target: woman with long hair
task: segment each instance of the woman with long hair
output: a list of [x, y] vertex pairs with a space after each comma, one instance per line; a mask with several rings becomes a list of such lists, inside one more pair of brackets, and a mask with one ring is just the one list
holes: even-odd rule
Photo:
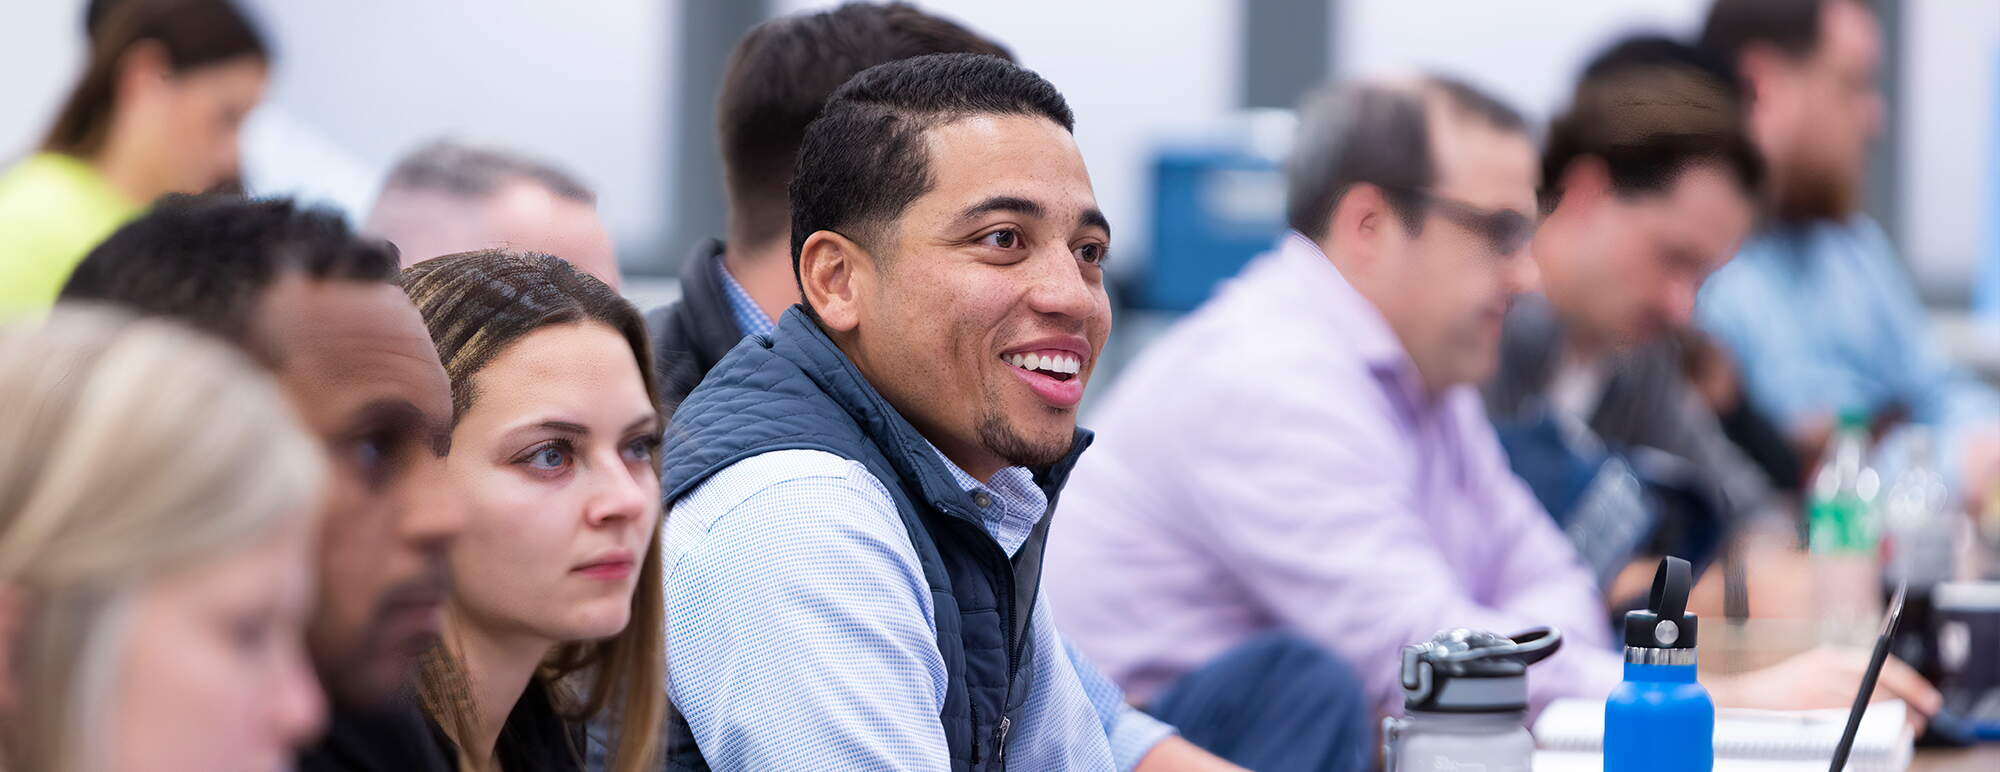
[[165, 772], [196, 769], [270, 772], [289, 768], [295, 749], [318, 732], [325, 710], [304, 649], [303, 628], [313, 603], [314, 544], [324, 471], [322, 455], [267, 374], [234, 349], [166, 321], [139, 321], [109, 311], [60, 309], [44, 322], [0, 326], [0, 522], [0, 768], [14, 772]]
[[239, 129], [262, 96], [272, 55], [253, 23], [230, 0], [93, 0], [87, 17], [90, 46], [85, 71], [66, 99], [38, 151], [0, 173], [0, 315], [45, 307], [53, 301], [70, 271], [91, 247], [159, 196], [173, 192], [196, 193], [230, 183], [238, 176]]
[[452, 384], [455, 416], [447, 471], [469, 506], [468, 524], [448, 553], [453, 590], [446, 606], [441, 645], [425, 661], [419, 695], [446, 747], [466, 770], [581, 770], [586, 749], [585, 723], [605, 713], [613, 730], [609, 769], [618, 772], [658, 769], [657, 746], [666, 711], [658, 487], [654, 458], [663, 428], [643, 320], [635, 308], [600, 281], [548, 255], [484, 251], [442, 257], [405, 269], [401, 282], [425, 319]]

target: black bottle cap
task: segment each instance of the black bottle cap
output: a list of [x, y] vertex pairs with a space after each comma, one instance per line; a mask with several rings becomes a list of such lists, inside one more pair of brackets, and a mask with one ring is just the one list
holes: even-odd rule
[[1656, 572], [1647, 609], [1627, 612], [1624, 623], [1624, 640], [1627, 647], [1663, 649], [1691, 649], [1697, 646], [1698, 616], [1685, 610], [1692, 583], [1691, 564], [1682, 558], [1664, 557]]
[[1532, 629], [1509, 637], [1464, 628], [1441, 631], [1427, 642], [1404, 647], [1399, 681], [1405, 693], [1405, 708], [1412, 711], [1451, 713], [1486, 713], [1525, 711], [1528, 707], [1526, 672], [1529, 666], [1555, 653], [1563, 642], [1559, 631], [1546, 627]]

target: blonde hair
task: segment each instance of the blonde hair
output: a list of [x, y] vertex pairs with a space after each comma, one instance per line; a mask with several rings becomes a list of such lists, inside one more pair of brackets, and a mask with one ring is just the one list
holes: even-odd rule
[[[443, 256], [404, 269], [400, 282], [425, 319], [452, 386], [456, 419], [463, 416], [477, 397], [476, 376], [509, 345], [546, 326], [581, 322], [602, 324], [621, 335], [632, 350], [647, 395], [657, 409], [659, 402], [649, 341], [640, 312], [601, 281], [554, 256], [490, 250]], [[603, 640], [567, 643], [553, 648], [535, 675], [549, 690], [558, 716], [575, 724], [608, 713], [615, 732], [609, 769], [618, 772], [657, 769], [662, 752], [659, 741], [670, 709], [665, 693], [664, 609], [660, 530], [655, 528], [641, 563], [626, 628]], [[422, 662], [419, 693], [424, 708], [454, 740], [471, 735], [479, 718], [470, 693], [471, 678], [449, 648], [440, 643]]]
[[139, 319], [102, 309], [61, 308], [46, 320], [0, 326], [0, 516], [0, 588], [17, 593], [24, 606], [5, 667], [19, 713], [0, 721], [0, 766], [16, 771], [59, 772], [100, 769], [106, 704], [129, 605], [142, 588], [153, 579], [248, 546], [277, 527], [315, 513], [323, 481], [323, 461], [316, 442], [304, 432], [270, 376], [232, 348], [168, 321]]

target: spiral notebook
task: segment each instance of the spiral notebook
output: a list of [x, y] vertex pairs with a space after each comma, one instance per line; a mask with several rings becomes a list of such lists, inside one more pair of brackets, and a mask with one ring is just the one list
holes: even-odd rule
[[[1718, 709], [1714, 739], [1717, 772], [1770, 772], [1782, 770], [1826, 770], [1844, 728], [1848, 710], [1784, 711]], [[1565, 699], [1549, 704], [1532, 727], [1538, 749], [1535, 772], [1566, 772], [1585, 769], [1600, 770], [1605, 706], [1603, 701]], [[1884, 701], [1869, 707], [1860, 725], [1847, 769], [1857, 772], [1903, 772], [1911, 763], [1914, 737], [1905, 720], [1905, 706], [1899, 701]]]

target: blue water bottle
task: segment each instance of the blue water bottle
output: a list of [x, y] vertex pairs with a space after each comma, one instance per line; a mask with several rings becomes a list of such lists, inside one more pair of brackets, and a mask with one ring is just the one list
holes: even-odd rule
[[1690, 564], [1681, 558], [1665, 557], [1656, 572], [1647, 609], [1627, 612], [1624, 625], [1625, 653], [1624, 680], [1610, 695], [1605, 706], [1604, 772], [1706, 772], [1713, 769], [1714, 708], [1708, 693], [1696, 680], [1697, 617], [1684, 611], [1692, 582]]

